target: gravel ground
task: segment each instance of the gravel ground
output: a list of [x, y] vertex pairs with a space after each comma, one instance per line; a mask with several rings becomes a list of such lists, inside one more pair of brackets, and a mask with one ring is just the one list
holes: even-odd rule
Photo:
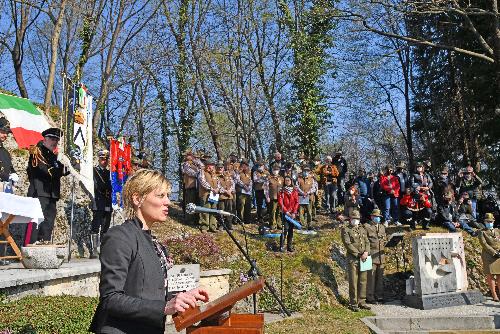
[[372, 311], [376, 316], [385, 317], [427, 317], [450, 316], [460, 316], [483, 315], [500, 315], [500, 302], [493, 302], [492, 299], [487, 299], [484, 303], [473, 305], [468, 305], [449, 307], [430, 310], [423, 310], [412, 308], [402, 305], [401, 301], [392, 301], [382, 305], [372, 305]]

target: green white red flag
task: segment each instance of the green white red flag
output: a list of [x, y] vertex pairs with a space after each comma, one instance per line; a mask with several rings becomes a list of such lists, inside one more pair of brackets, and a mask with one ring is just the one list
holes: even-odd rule
[[42, 139], [41, 132], [51, 127], [51, 126], [43, 114], [31, 101], [27, 99], [0, 93], [0, 111], [6, 118], [9, 121], [11, 130], [19, 148], [27, 148], [31, 145], [35, 145]]

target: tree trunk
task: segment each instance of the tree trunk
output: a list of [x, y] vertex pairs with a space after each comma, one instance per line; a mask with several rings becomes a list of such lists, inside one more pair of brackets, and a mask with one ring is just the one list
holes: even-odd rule
[[65, 13], [65, 8], [68, 0], [62, 0], [60, 6], [60, 11], [56, 21], [54, 23], [54, 29], [51, 38], [51, 57], [49, 67], [49, 73], [47, 83], [47, 88], [45, 93], [44, 104], [44, 109], [47, 113], [49, 111], [51, 104], [52, 93], [54, 85], [56, 69], [57, 60], [58, 52], [57, 52], [62, 26], [63, 21]]

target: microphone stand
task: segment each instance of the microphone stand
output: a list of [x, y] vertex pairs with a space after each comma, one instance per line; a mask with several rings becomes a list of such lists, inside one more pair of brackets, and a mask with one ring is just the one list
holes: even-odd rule
[[[249, 274], [254, 278], [252, 279], [256, 279], [260, 276], [263, 276], [254, 259], [251, 259], [248, 253], [248, 245], [246, 251], [239, 242], [234, 236], [230, 229], [228, 228], [226, 224], [223, 216], [219, 214], [217, 217], [217, 219], [221, 224], [226, 232], [243, 255], [247, 261], [250, 265], [251, 269], [249, 270]], [[276, 300], [284, 314], [291, 317], [291, 313], [287, 309], [283, 302], [272, 285], [265, 280], [264, 283], [267, 288], [270, 292], [274, 299]], [[256, 295], [255, 293], [253, 296], [254, 313], [256, 313], [257, 308]], [[240, 221], [237, 216], [233, 216]]]

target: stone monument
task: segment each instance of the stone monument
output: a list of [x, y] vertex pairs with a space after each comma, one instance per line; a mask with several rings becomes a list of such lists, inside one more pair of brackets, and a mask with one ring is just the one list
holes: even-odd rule
[[408, 306], [421, 309], [432, 309], [444, 307], [471, 304], [476, 304], [484, 301], [484, 297], [479, 290], [467, 290], [468, 285], [463, 238], [461, 233], [430, 233], [413, 238], [412, 242], [412, 246], [414, 273], [414, 277], [407, 280], [407, 293], [405, 302]]

